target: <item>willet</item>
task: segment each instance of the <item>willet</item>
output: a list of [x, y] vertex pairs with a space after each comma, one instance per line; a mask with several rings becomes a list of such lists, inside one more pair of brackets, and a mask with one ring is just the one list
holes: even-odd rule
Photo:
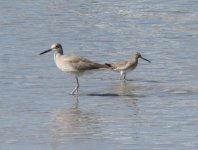
[[127, 72], [129, 72], [133, 70], [137, 67], [138, 63], [138, 59], [141, 58], [144, 60], [149, 61], [147, 62], [151, 62], [149, 60], [143, 57], [142, 57], [140, 53], [136, 52], [129, 60], [124, 60], [117, 63], [107, 64], [107, 63], [105, 64], [109, 66], [115, 71], [121, 72], [120, 73], [120, 81], [122, 78], [122, 76], [124, 80], [127, 80], [126, 77]]
[[63, 49], [61, 45], [62, 44], [56, 43], [51, 46], [51, 48], [39, 54], [41, 55], [48, 52], [53, 51], [54, 51], [54, 60], [56, 65], [60, 70], [64, 72], [73, 74], [75, 76], [76, 80], [76, 86], [70, 94], [74, 95], [76, 91], [76, 94], [78, 94], [79, 84], [78, 77], [84, 73], [91, 70], [103, 68], [109, 68], [108, 64], [100, 64], [87, 59], [82, 57], [71, 55], [67, 55], [63, 54]]

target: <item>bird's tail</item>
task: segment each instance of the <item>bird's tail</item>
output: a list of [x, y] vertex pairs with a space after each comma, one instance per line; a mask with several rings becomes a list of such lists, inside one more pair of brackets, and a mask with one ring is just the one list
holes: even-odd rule
[[97, 67], [93, 69], [98, 69], [107, 68], [111, 68], [111, 66], [112, 65], [108, 64], [104, 63], [106, 64], [97, 64]]
[[106, 63], [104, 64], [108, 67], [112, 67], [112, 65], [108, 63]]

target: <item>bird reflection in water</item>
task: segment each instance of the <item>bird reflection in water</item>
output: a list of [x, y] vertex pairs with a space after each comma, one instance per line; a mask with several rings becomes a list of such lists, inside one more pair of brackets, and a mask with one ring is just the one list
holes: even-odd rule
[[131, 107], [133, 110], [135, 114], [137, 114], [139, 110], [137, 103], [138, 99], [138, 97], [141, 97], [141, 95], [136, 92], [138, 91], [136, 91], [138, 87], [133, 85], [129, 85], [126, 81], [122, 81], [117, 84], [112, 85], [108, 90], [112, 92], [113, 93], [117, 93], [118, 95], [118, 97], [121, 103], [128, 107]]
[[60, 109], [55, 112], [54, 116], [55, 120], [55, 124], [52, 130], [53, 137], [54, 137], [57, 142], [65, 141], [65, 139], [71, 139], [76, 137], [80, 138], [82, 135], [83, 137], [86, 136], [96, 134], [97, 131], [97, 129], [100, 134], [100, 123], [97, 119], [97, 116], [94, 115], [94, 113], [81, 111], [79, 107], [79, 103], [77, 98], [74, 105], [71, 109], [65, 108]]

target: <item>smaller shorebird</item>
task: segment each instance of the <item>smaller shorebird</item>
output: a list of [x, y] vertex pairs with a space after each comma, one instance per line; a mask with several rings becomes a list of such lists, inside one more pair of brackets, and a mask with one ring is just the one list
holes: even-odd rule
[[51, 48], [39, 54], [41, 55], [48, 52], [53, 51], [54, 51], [54, 60], [56, 65], [60, 70], [64, 72], [73, 74], [75, 76], [76, 80], [76, 86], [70, 94], [74, 95], [75, 93], [78, 94], [79, 84], [78, 77], [84, 73], [88, 71], [90, 71], [96, 69], [104, 68], [108, 68], [111, 67], [107, 64], [100, 64], [87, 59], [82, 57], [71, 55], [64, 55], [63, 53], [63, 49], [61, 45], [62, 44], [56, 43], [51, 46]]
[[129, 80], [127, 79], [126, 79], [126, 75], [128, 71], [129, 72], [133, 70], [137, 67], [138, 63], [138, 59], [141, 58], [144, 60], [148, 61], [150, 64], [150, 60], [146, 59], [147, 58], [142, 57], [140, 53], [136, 52], [129, 60], [124, 60], [117, 63], [107, 64], [106, 62], [106, 65], [110, 66], [112, 70], [113, 69], [115, 71], [121, 72], [120, 73], [120, 80], [125, 79], [123, 80]]

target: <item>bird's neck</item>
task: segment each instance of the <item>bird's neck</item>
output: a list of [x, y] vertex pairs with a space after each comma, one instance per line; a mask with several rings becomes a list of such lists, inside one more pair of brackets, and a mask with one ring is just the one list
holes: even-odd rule
[[58, 54], [63, 55], [63, 50], [62, 49], [58, 49], [57, 53], [60, 53]]
[[138, 62], [138, 58], [134, 57], [132, 57], [130, 61], [133, 62]]
[[62, 54], [63, 56], [63, 51], [59, 52], [61, 51], [56, 51], [58, 52], [54, 52], [54, 59], [56, 62], [57, 57], [61, 56]]

